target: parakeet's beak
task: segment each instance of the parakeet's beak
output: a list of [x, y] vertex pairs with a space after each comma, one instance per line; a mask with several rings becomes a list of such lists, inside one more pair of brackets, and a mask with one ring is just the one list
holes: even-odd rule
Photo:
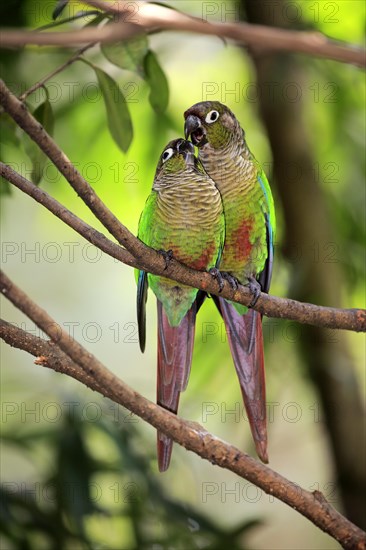
[[197, 116], [193, 115], [188, 115], [185, 122], [185, 138], [191, 137], [193, 143], [198, 146], [203, 144], [203, 141], [206, 136], [206, 131], [202, 125], [200, 120]]
[[177, 147], [178, 153], [183, 155], [185, 160], [187, 164], [194, 164], [194, 147], [192, 143], [183, 139], [178, 142]]

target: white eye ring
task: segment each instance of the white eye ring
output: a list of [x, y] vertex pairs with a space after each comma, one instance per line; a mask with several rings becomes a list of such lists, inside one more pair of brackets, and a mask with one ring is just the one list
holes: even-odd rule
[[162, 159], [163, 163], [164, 163], [173, 156], [174, 152], [173, 148], [169, 148], [165, 150], [162, 155]]
[[205, 119], [206, 123], [210, 124], [216, 121], [219, 117], [220, 116], [218, 111], [216, 110], [212, 110], [206, 115]]

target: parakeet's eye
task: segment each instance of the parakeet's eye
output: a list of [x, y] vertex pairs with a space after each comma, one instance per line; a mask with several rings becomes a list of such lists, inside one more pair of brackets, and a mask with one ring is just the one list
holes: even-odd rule
[[163, 163], [165, 162], [173, 156], [174, 152], [173, 148], [169, 148], [165, 150], [162, 155], [162, 159]]
[[206, 114], [205, 121], [210, 124], [216, 121], [219, 117], [219, 112], [215, 110], [211, 110], [207, 115]]

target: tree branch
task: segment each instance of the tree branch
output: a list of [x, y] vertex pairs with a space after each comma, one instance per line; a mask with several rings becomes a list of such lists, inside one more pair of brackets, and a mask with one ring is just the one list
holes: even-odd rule
[[[340, 542], [344, 548], [366, 550], [366, 534], [335, 510], [319, 491], [310, 492], [302, 489], [274, 471], [204, 430], [199, 424], [182, 420], [146, 399], [117, 378], [105, 366], [61, 329], [50, 316], [0, 272], [0, 287], [2, 294], [31, 319], [51, 338], [50, 342], [32, 335], [4, 321], [0, 320], [0, 336], [9, 344], [37, 356], [35, 363], [68, 375], [125, 407], [188, 449], [214, 464], [232, 471], [297, 510], [314, 524]], [[3, 31], [1, 45], [18, 46], [22, 43], [64, 45], [89, 43], [62, 65], [22, 94], [21, 101], [77, 59], [82, 53], [96, 42], [109, 42], [127, 39], [145, 30], [178, 30], [225, 37], [259, 50], [293, 51], [365, 66], [365, 50], [330, 40], [319, 33], [290, 31], [257, 25], [209, 23], [163, 7], [141, 2], [134, 2], [139, 7], [137, 25], [118, 22], [107, 26], [60, 33], [47, 33], [16, 31]], [[126, 264], [199, 288], [213, 294], [219, 294], [218, 284], [207, 273], [195, 272], [173, 260], [168, 266], [157, 252], [147, 247], [123, 226], [82, 177], [52, 139], [0, 80], [1, 102], [5, 109], [51, 160], [94, 214], [122, 246], [118, 245], [87, 224], [46, 193], [1, 162], [0, 174], [45, 207], [62, 221], [104, 252]], [[346, 310], [322, 307], [274, 297], [262, 294], [254, 308], [269, 316], [286, 318], [323, 327], [366, 331], [366, 311], [360, 309]], [[248, 305], [252, 297], [248, 289], [240, 287], [236, 292], [226, 283], [220, 296]], [[86, 0], [88, 4], [118, 15], [128, 12], [127, 7], [131, 2], [104, 3], [97, 0]]]
[[125, 249], [109, 239], [103, 234], [79, 218], [46, 192], [41, 189], [33, 183], [25, 178], [15, 171], [9, 166], [0, 161], [0, 176], [4, 177], [10, 183], [31, 197], [37, 202], [42, 205], [49, 211], [84, 238], [89, 242], [110, 256], [132, 267], [140, 267], [134, 256]]
[[[262, 293], [255, 307], [257, 309], [267, 316], [285, 318], [301, 322], [329, 328], [335, 328], [366, 332], [366, 311], [359, 309], [340, 309], [323, 307], [272, 296]], [[61, 220], [91, 243], [112, 257], [130, 266], [138, 268], [146, 268], [146, 261], [143, 265], [129, 252], [108, 239], [101, 233], [76, 216], [47, 193], [0, 161], [0, 174], [12, 184], [41, 204]], [[219, 293], [216, 287], [217, 283], [213, 281], [211, 276], [207, 273], [194, 271], [177, 262], [178, 280], [174, 272], [170, 275], [170, 264], [167, 268], [157, 266], [154, 259], [147, 270], [158, 275], [162, 275], [205, 290], [213, 294]], [[230, 287], [224, 288], [220, 296], [226, 297], [235, 301], [238, 297], [241, 303], [248, 304], [252, 298], [250, 291], [245, 287], [241, 286], [235, 291]], [[180, 270], [184, 275], [183, 279], [179, 276]], [[146, 248], [150, 252], [156, 252]], [[233, 294], [232, 299], [229, 294]]]
[[91, 388], [105, 395], [101, 385], [96, 381], [94, 377], [88, 374], [77, 364], [70, 359], [54, 342], [44, 340], [43, 338], [37, 337], [11, 324], [4, 320], [0, 319], [0, 335], [3, 340], [12, 347], [23, 350], [36, 357], [35, 364], [47, 367], [57, 372], [65, 374], [81, 382]]
[[0, 29], [0, 47], [18, 47], [30, 44], [42, 46], [51, 45], [55, 46], [72, 47], [77, 45], [101, 42], [106, 43], [127, 40], [138, 34], [142, 33], [143, 29], [139, 26], [127, 23], [116, 22], [109, 25], [105, 25], [101, 27], [86, 27], [76, 30], [57, 32], [51, 32], [37, 31]]
[[4, 273], [0, 271], [0, 290], [14, 305], [24, 313], [51, 338], [52, 342], [47, 342], [3, 321], [0, 324], [0, 335], [9, 344], [29, 352], [37, 357], [36, 363], [69, 375], [114, 401], [122, 405], [170, 437], [176, 442], [214, 464], [229, 470], [259, 487], [301, 513], [317, 526], [340, 542], [344, 548], [362, 550], [366, 548], [365, 533], [336, 511], [319, 491], [310, 492], [303, 489], [231, 445], [215, 437], [198, 424], [183, 420], [146, 399], [120, 380], [92, 355], [58, 326], [53, 319], [10, 280]]
[[121, 22], [96, 28], [85, 28], [75, 31], [53, 32], [46, 32], [11, 30], [1, 30], [1, 45], [11, 47], [29, 44], [48, 45], [61, 45], [80, 44], [88, 42], [107, 42], [125, 40], [138, 32], [138, 28], [145, 29], [185, 31], [228, 38], [252, 48], [264, 50], [296, 52], [358, 65], [366, 66], [365, 49], [329, 39], [319, 32], [297, 31], [243, 23], [223, 23], [209, 22], [162, 6], [136, 0], [132, 2], [121, 1], [106, 2], [98, 0], [85, 0], [87, 4], [118, 16]]
[[[138, 240], [114, 215], [106, 206], [36, 119], [31, 115], [24, 104], [11, 93], [2, 81], [0, 81], [0, 103], [25, 132], [34, 140], [64, 176], [76, 192], [104, 226], [129, 253], [129, 257], [122, 248], [118, 251], [116, 245], [111, 251], [111, 242], [83, 222], [84, 226], [78, 225], [77, 231], [94, 244], [98, 241], [102, 250], [125, 263], [203, 290], [246, 305], [251, 302], [252, 296], [248, 288], [240, 286], [235, 291], [226, 280], [221, 292], [218, 284], [209, 273], [195, 271], [172, 259], [167, 266], [161, 255]], [[300, 322], [328, 328], [337, 328], [362, 332], [366, 332], [366, 309], [340, 309], [324, 307], [271, 296], [262, 293], [254, 308], [262, 313], [271, 317], [285, 318]], [[1, 164], [1, 174], [61, 218], [63, 212], [63, 221], [70, 225], [72, 214], [44, 192], [20, 176], [5, 165]], [[79, 219], [74, 216], [71, 223], [75, 223]], [[131, 254], [136, 260], [132, 261]]]

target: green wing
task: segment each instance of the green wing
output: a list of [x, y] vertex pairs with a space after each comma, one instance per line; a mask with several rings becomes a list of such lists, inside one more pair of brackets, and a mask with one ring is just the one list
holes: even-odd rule
[[[141, 351], [144, 353], [146, 341], [146, 306], [148, 290], [148, 283], [147, 274], [145, 271], [135, 269], [135, 276], [137, 284], [137, 314], [138, 326], [139, 342]], [[138, 238], [147, 245], [150, 245], [151, 233], [149, 230], [151, 229], [154, 216], [154, 213], [157, 196], [155, 192], [152, 192], [147, 200], [139, 221], [138, 230]]]
[[267, 259], [263, 270], [259, 276], [259, 281], [264, 292], [268, 292], [271, 283], [273, 264], [274, 248], [276, 229], [276, 224], [274, 204], [270, 187], [264, 171], [260, 168], [257, 178], [265, 197], [265, 211], [263, 212], [265, 220], [267, 239]]
[[146, 340], [146, 307], [148, 286], [147, 275], [146, 271], [140, 270], [138, 278], [137, 297], [137, 317], [138, 325], [139, 343], [141, 351], [144, 352], [145, 348]]

